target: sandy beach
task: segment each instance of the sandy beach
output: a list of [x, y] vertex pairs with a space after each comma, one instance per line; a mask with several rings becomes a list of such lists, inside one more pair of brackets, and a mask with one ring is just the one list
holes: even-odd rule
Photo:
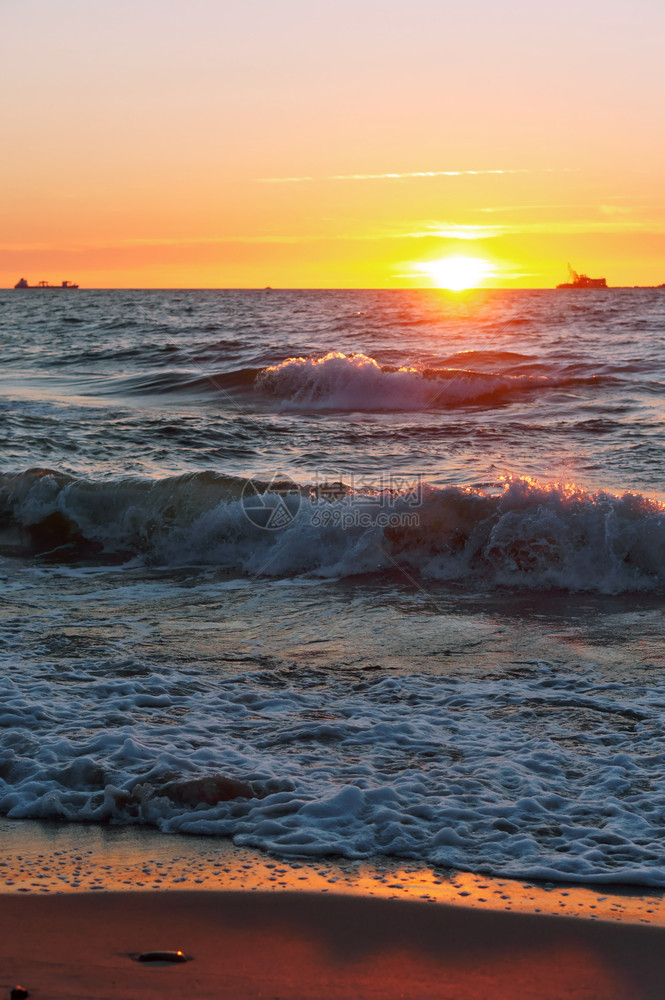
[[[419, 864], [284, 861], [219, 840], [168, 837], [149, 830], [1, 820], [0, 829], [3, 857], [0, 879], [0, 995], [21, 984], [36, 998], [220, 997], [295, 1000], [302, 998], [413, 998], [497, 998], [645, 1000], [662, 996], [662, 955], [665, 944], [665, 916], [661, 894], [600, 892], [588, 887], [541, 885], [435, 870]], [[192, 960], [181, 964], [156, 965], [137, 962], [138, 954], [155, 950], [180, 950]]]
[[[2, 990], [21, 983], [35, 997], [75, 1000], [79, 998], [178, 997], [290, 1000], [309, 998], [463, 998], [559, 1000], [564, 997], [606, 1000], [648, 1000], [663, 997], [662, 955], [665, 944], [664, 929], [550, 917], [468, 910], [443, 905], [303, 893], [151, 892], [139, 893], [74, 893], [57, 897], [3, 896], [0, 905], [0, 934], [2, 938]], [[144, 965], [131, 956], [151, 949], [181, 949], [192, 960], [178, 965]]]

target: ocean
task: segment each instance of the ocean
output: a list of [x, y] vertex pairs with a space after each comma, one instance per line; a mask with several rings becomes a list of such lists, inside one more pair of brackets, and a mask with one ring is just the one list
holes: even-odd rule
[[265, 291], [0, 291], [0, 582], [0, 814], [15, 819], [149, 825], [169, 834], [220, 837], [285, 858], [415, 859], [440, 869], [562, 882], [611, 883], [665, 888], [665, 499], [663, 437], [665, 291], [656, 289], [593, 291]]

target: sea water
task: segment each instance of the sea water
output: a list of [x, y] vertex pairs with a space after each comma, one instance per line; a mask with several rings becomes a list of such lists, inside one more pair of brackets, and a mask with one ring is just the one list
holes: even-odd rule
[[665, 886], [665, 626], [665, 504], [663, 434], [665, 291], [620, 289], [605, 291], [90, 291], [0, 292], [0, 582], [0, 812], [8, 817], [150, 825], [169, 833], [223, 837], [285, 857], [405, 858], [468, 871], [555, 880]]

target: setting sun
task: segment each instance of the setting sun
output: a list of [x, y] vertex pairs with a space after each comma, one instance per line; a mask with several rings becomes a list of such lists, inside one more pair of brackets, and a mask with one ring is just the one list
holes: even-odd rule
[[459, 291], [476, 287], [491, 274], [491, 268], [488, 261], [479, 258], [464, 256], [452, 256], [431, 261], [418, 265], [417, 269], [428, 275], [436, 286], [445, 289]]

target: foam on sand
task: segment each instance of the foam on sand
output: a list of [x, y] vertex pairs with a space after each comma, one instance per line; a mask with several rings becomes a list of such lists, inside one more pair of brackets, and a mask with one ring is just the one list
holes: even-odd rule
[[0, 811], [10, 817], [150, 825], [166, 833], [231, 837], [237, 845], [256, 847], [286, 858], [415, 858], [439, 866], [502, 876], [595, 884], [620, 884], [665, 887], [662, 859], [662, 813], [665, 808], [662, 742], [664, 691], [662, 681], [645, 686], [642, 678], [616, 683], [541, 663], [522, 668], [517, 675], [477, 680], [459, 677], [320, 674], [313, 668], [298, 679], [286, 669], [244, 670], [231, 675], [188, 666], [170, 669], [142, 660], [73, 662], [50, 677], [18, 672], [10, 655], [0, 687]]

